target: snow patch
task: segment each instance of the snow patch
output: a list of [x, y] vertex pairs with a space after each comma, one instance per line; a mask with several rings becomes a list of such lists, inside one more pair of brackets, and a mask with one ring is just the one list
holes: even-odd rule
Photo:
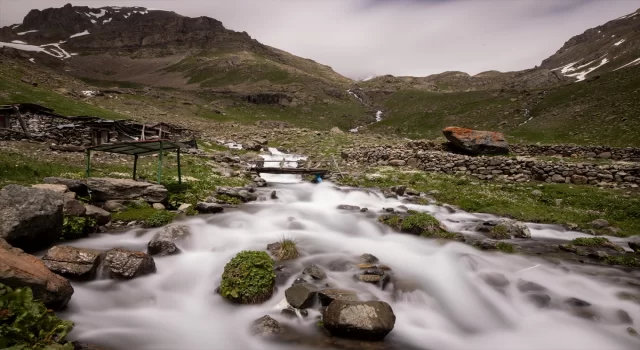
[[112, 18], [110, 18], [108, 19], [103, 21], [103, 25], [104, 24], [111, 22]]
[[42, 52], [47, 54], [56, 58], [63, 59], [70, 58], [71, 55], [61, 48], [58, 43], [52, 44], [47, 44], [39, 46], [23, 44], [16, 43], [12, 43], [0, 42], [0, 47], [8, 47], [13, 48], [24, 51], [37, 52]]
[[85, 91], [81, 91], [82, 94], [87, 97], [93, 97], [97, 95], [98, 93], [98, 91], [95, 91], [87, 90]]
[[38, 30], [31, 30], [27, 31], [18, 33], [16, 34], [21, 36], [29, 33], [38, 32]]
[[378, 122], [382, 121], [382, 117], [383, 113], [382, 111], [377, 111], [376, 114], [376, 122]]
[[35, 59], [34, 58], [30, 58], [29, 60], [30, 62], [35, 64]]
[[622, 66], [614, 70], [615, 71], [629, 66], [634, 65], [640, 64], [640, 58], [637, 58], [637, 59]]
[[92, 24], [96, 24], [97, 22], [97, 21], [92, 19], [92, 21], [91, 19]]
[[590, 73], [594, 71], [610, 61], [606, 58], [603, 58], [599, 64], [584, 71], [570, 74], [565, 74], [565, 76], [571, 77], [575, 77], [577, 82], [585, 80], [586, 76]]
[[626, 39], [621, 39], [621, 40], [615, 43], [614, 42], [614, 46], [618, 46], [626, 41], [624, 40]]
[[11, 29], [15, 29], [21, 25], [22, 24], [15, 24], [11, 26]]
[[70, 36], [70, 38], [80, 37], [81, 36], [88, 35], [91, 33], [87, 30], [84, 31], [79, 33], [77, 33], [75, 34]]
[[104, 9], [100, 9], [100, 13], [96, 14], [91, 12], [87, 13], [88, 16], [92, 16], [98, 18], [102, 17], [108, 12]]
[[580, 60], [568, 64], [564, 66], [559, 67], [551, 70], [551, 71], [560, 70], [561, 70], [562, 75], [563, 74], [567, 73], [571, 68], [572, 70], [573, 65], [574, 65], [582, 60]]
[[17, 49], [25, 51], [39, 52], [43, 52], [46, 50], [42, 48], [34, 45], [29, 45], [12, 43], [0, 42], [0, 47], [8, 47]]
[[18, 40], [13, 40], [12, 43], [19, 44], [25, 44], [25, 45], [28, 43]]
[[[53, 56], [62, 59], [66, 59], [71, 57], [71, 55], [63, 49], [61, 48], [59, 43], [54, 43], [56, 44], [49, 44], [41, 45], [42, 48], [51, 46], [50, 50], [57, 53], [59, 55], [51, 55]], [[47, 53], [49, 52], [45, 51], [43, 52]]]

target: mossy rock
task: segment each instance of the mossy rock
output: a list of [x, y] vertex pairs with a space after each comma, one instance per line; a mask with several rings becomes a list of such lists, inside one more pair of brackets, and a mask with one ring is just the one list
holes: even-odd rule
[[581, 237], [574, 239], [571, 243], [576, 246], [595, 247], [599, 247], [610, 248], [620, 252], [624, 252], [624, 248], [621, 247], [615, 244], [605, 237]]
[[430, 214], [421, 212], [410, 211], [409, 214], [403, 217], [397, 214], [384, 215], [379, 218], [380, 222], [404, 233], [408, 233], [418, 235], [425, 237], [433, 238], [454, 239], [456, 235], [448, 232], [442, 223]]
[[511, 238], [508, 227], [504, 224], [499, 224], [494, 227], [488, 232], [486, 234], [489, 238], [496, 239], [496, 240], [509, 239]]
[[259, 304], [269, 299], [272, 295], [275, 284], [274, 262], [266, 252], [254, 251], [243, 251], [238, 254], [226, 264], [222, 277], [222, 281], [218, 292], [225, 298], [233, 302], [244, 304]]
[[31, 289], [27, 288], [13, 289], [0, 283], [0, 349], [63, 350], [74, 350], [73, 344], [65, 341], [66, 335], [73, 329], [73, 323], [59, 318], [39, 300], [34, 300]]

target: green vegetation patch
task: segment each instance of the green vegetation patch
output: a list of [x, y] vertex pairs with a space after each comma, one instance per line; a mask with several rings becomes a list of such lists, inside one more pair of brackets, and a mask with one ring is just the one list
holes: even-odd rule
[[274, 262], [266, 252], [254, 251], [243, 251], [239, 253], [226, 264], [222, 277], [222, 281], [219, 290], [220, 294], [225, 298], [236, 303], [247, 304], [256, 304], [261, 303], [269, 299], [272, 295], [275, 284]]
[[499, 242], [496, 244], [496, 248], [501, 251], [507, 253], [514, 253], [515, 251], [515, 247], [511, 244], [504, 242]]
[[457, 235], [448, 232], [444, 229], [442, 224], [434, 217], [427, 213], [412, 211], [408, 211], [408, 215], [404, 216], [396, 214], [389, 214], [380, 216], [378, 221], [393, 228], [402, 232], [418, 235], [425, 237], [434, 238], [453, 239]]
[[47, 309], [41, 301], [33, 299], [32, 291], [28, 288], [13, 289], [0, 283], [0, 348], [16, 350], [73, 350], [73, 345], [64, 340], [73, 327], [73, 323], [57, 317], [54, 312]]
[[134, 221], [141, 222], [147, 227], [159, 227], [164, 226], [171, 222], [176, 216], [176, 214], [166, 210], [157, 210], [151, 207], [141, 207], [139, 208], [130, 206], [125, 210], [118, 212], [112, 214], [112, 221], [119, 221], [130, 222]]
[[176, 214], [166, 210], [157, 210], [145, 220], [145, 225], [148, 227], [161, 227], [166, 225], [173, 221], [176, 216]]
[[577, 246], [607, 246], [611, 244], [611, 243], [607, 238], [603, 237], [581, 237], [573, 240], [572, 241], [573, 244]]
[[277, 261], [281, 261], [294, 259], [298, 257], [299, 255], [297, 248], [296, 242], [294, 240], [283, 237], [279, 242], [279, 248], [274, 252], [274, 256]]
[[65, 241], [77, 239], [87, 237], [89, 233], [93, 232], [97, 226], [96, 220], [92, 218], [88, 217], [65, 216], [63, 221], [63, 225], [62, 232], [60, 238], [61, 241]]
[[239, 205], [242, 204], [242, 200], [239, 199], [239, 198], [228, 196], [230, 195], [222, 194], [218, 194], [220, 195], [216, 195], [216, 199], [224, 203], [235, 205]]
[[618, 265], [630, 267], [636, 267], [634, 268], [640, 267], [640, 259], [638, 256], [634, 256], [630, 254], [625, 254], [623, 255], [613, 255], [607, 256], [604, 260], [607, 264], [614, 265]]

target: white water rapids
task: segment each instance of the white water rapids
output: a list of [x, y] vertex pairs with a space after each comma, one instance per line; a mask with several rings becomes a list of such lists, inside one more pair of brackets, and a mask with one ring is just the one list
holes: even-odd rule
[[[384, 300], [391, 305], [396, 315], [396, 326], [384, 342], [406, 344], [414, 348], [438, 350], [482, 349], [579, 350], [639, 349], [640, 341], [627, 334], [626, 327], [617, 317], [617, 309], [625, 310], [634, 320], [636, 329], [640, 319], [640, 305], [616, 297], [624, 288], [578, 272], [570, 265], [559, 263], [554, 265], [531, 257], [483, 252], [464, 244], [451, 242], [444, 245], [437, 241], [394, 232], [376, 223], [375, 218], [383, 209], [400, 205], [431, 212], [451, 229], [462, 230], [466, 223], [488, 217], [461, 212], [452, 213], [444, 207], [412, 205], [363, 191], [338, 191], [328, 182], [316, 185], [307, 183], [274, 184], [259, 201], [221, 214], [191, 218], [181, 222], [191, 228], [192, 236], [179, 244], [182, 254], [156, 258], [157, 273], [128, 281], [99, 280], [74, 284], [75, 292], [64, 315], [76, 323], [71, 338], [113, 349], [243, 349], [298, 349], [302, 347], [267, 342], [250, 334], [249, 327], [253, 320], [267, 314], [280, 321], [308, 332], [316, 328], [313, 314], [305, 320], [288, 320], [281, 315], [277, 306], [284, 298], [284, 291], [298, 275], [303, 266], [314, 263], [327, 270], [329, 285], [356, 290], [362, 300]], [[271, 299], [264, 304], [252, 306], [231, 305], [215, 292], [225, 265], [235, 254], [243, 250], [265, 250], [267, 244], [278, 241], [284, 236], [295, 239], [302, 256], [291, 265], [299, 268], [285, 285], [278, 288]], [[337, 261], [356, 261], [362, 253], [370, 253], [392, 268], [397, 282], [383, 291], [373, 285], [353, 281], [353, 271], [336, 271], [330, 267]], [[121, 234], [103, 234], [69, 244], [76, 246], [106, 250], [117, 246], [145, 252], [148, 242], [157, 231], [137, 229]], [[515, 286], [520, 279], [537, 283], [547, 288], [552, 301], [549, 309], [539, 309]], [[588, 301], [599, 316], [599, 320], [589, 320], [570, 315], [563, 301], [570, 296]], [[504, 273], [510, 284], [502, 291], [495, 290], [481, 279], [483, 273]], [[533, 238], [563, 236], [563, 232], [552, 226], [530, 225]], [[369, 213], [339, 211], [335, 208], [342, 203], [369, 208]], [[274, 188], [279, 196], [276, 200], [266, 199]], [[288, 155], [276, 154], [265, 160], [280, 160]], [[601, 275], [617, 270], [597, 268]], [[271, 181], [278, 181], [277, 175], [271, 175]]]

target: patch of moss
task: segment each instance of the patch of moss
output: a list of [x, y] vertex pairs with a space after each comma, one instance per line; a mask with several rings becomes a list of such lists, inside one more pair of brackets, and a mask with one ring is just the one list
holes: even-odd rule
[[493, 227], [489, 233], [489, 236], [494, 239], [510, 239], [511, 237], [509, 233], [509, 231], [506, 225], [504, 224], [499, 224], [494, 227]]
[[216, 196], [217, 197], [215, 198], [224, 203], [235, 205], [239, 205], [243, 203], [239, 198], [228, 196], [230, 195], [222, 194], [221, 194]]
[[421, 235], [422, 237], [433, 238], [441, 239], [454, 240], [458, 237], [456, 233], [449, 232], [441, 230], [440, 231], [434, 232], [423, 232]]
[[581, 237], [573, 240], [572, 241], [573, 244], [577, 246], [607, 246], [611, 244], [611, 243], [607, 238], [603, 237]]
[[59, 239], [62, 241], [68, 240], [72, 240], [87, 237], [90, 232], [94, 231], [97, 225], [96, 220], [92, 218], [87, 217], [65, 216], [63, 220], [63, 226], [61, 234]]
[[199, 214], [199, 212], [192, 206], [191, 206], [185, 211], [185, 215], [188, 216], [194, 216]]
[[236, 303], [247, 304], [256, 304], [261, 303], [269, 299], [272, 295], [275, 284], [274, 262], [266, 252], [254, 251], [243, 251], [239, 253], [226, 264], [222, 277], [222, 281], [219, 290], [220, 294], [225, 298]]
[[378, 218], [378, 221], [391, 227], [396, 229], [400, 229], [402, 220], [399, 215], [395, 214], [390, 214], [392, 215], [383, 215]]
[[169, 211], [163, 210], [156, 210], [152, 215], [145, 220], [145, 226], [150, 227], [159, 227], [164, 226], [170, 223], [175, 218], [176, 214]]
[[34, 300], [31, 289], [27, 288], [13, 289], [0, 283], [0, 348], [4, 349], [65, 350], [71, 350], [75, 347], [64, 339], [74, 326], [72, 322], [60, 319], [51, 311], [47, 309], [41, 301]]
[[604, 261], [610, 265], [618, 265], [630, 267], [640, 267], [640, 258], [627, 254], [623, 255], [612, 255], [605, 257]]
[[496, 248], [501, 251], [507, 253], [514, 253], [515, 251], [515, 247], [511, 244], [503, 242], [499, 242], [496, 244]]
[[416, 214], [411, 214], [402, 219], [402, 222], [400, 226], [402, 232], [410, 233], [420, 235], [425, 235], [438, 233], [443, 231], [441, 224], [436, 218], [429, 214], [425, 213], [414, 213]]
[[289, 260], [297, 258], [299, 255], [296, 244], [292, 239], [282, 238], [279, 243], [280, 245], [278, 250], [274, 254], [277, 261]]
[[118, 212], [112, 214], [112, 221], [122, 221], [126, 222], [137, 221], [145, 221], [155, 213], [158, 211], [151, 207], [141, 208], [136, 208], [128, 207], [127, 209], [122, 211]]

